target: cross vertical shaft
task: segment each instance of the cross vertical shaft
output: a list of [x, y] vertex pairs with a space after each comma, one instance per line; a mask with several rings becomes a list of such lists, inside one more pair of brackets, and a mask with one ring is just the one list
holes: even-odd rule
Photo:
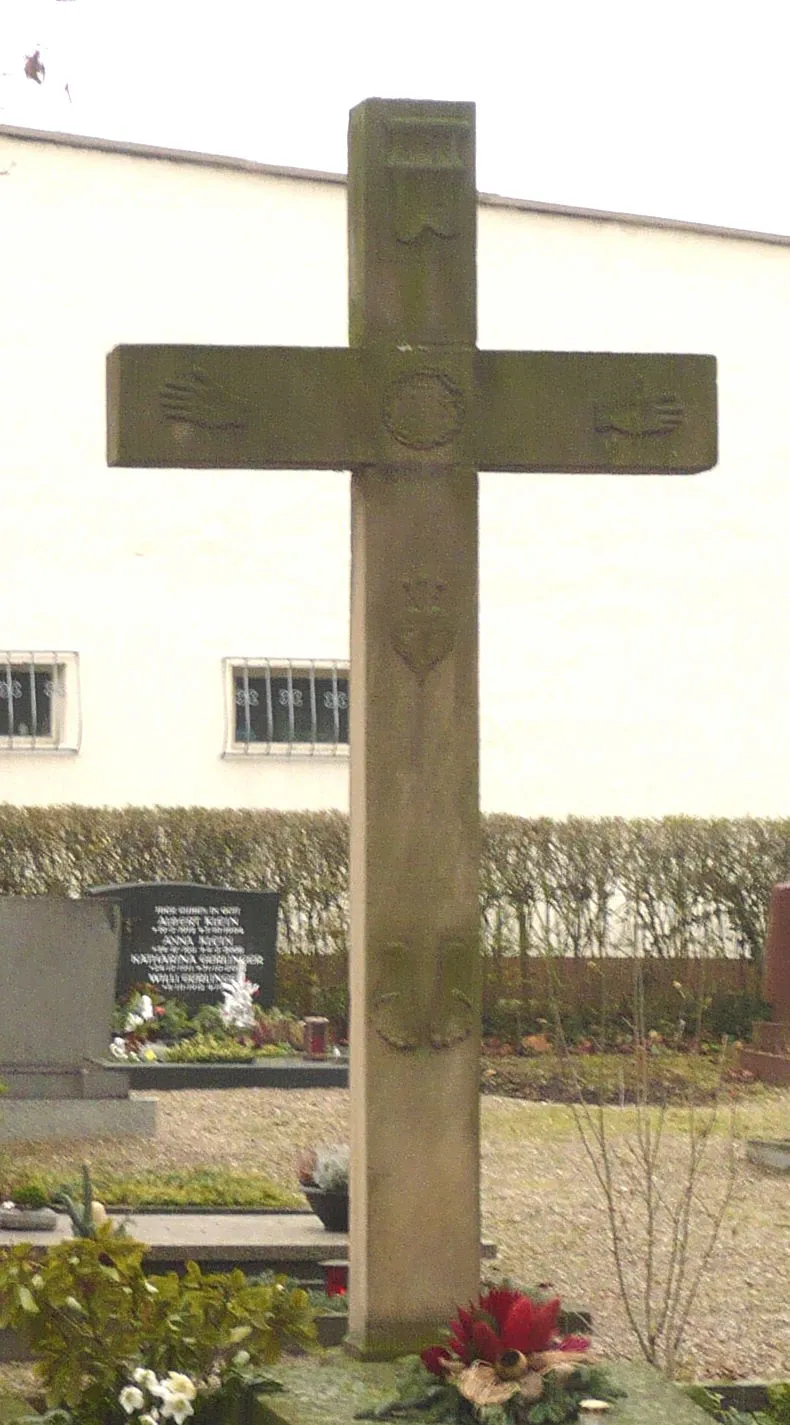
[[349, 1348], [366, 1356], [419, 1348], [479, 1286], [479, 1055], [477, 477], [466, 446], [475, 339], [475, 260], [474, 109], [470, 104], [395, 104], [373, 99], [352, 111], [349, 144], [350, 341], [370, 353], [372, 434], [379, 460], [352, 473], [351, 712], [351, 1083], [352, 1147]]

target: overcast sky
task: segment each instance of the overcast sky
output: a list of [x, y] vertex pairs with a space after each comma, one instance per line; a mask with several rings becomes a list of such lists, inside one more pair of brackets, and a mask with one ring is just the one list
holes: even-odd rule
[[[478, 104], [478, 187], [484, 191], [565, 204], [662, 216], [790, 234], [788, 171], [790, 25], [785, 4], [757, 0], [743, 7], [712, 0], [478, 0], [476, 6], [425, 0], [196, 0], [0, 0], [0, 122], [248, 157], [274, 164], [344, 172], [348, 108], [366, 96], [472, 99]], [[24, 60], [39, 46], [47, 75], [40, 86], [23, 77]]]

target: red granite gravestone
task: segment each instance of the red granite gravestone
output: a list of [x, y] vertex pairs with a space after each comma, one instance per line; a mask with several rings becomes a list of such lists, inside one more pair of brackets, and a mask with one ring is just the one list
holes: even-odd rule
[[772, 1020], [754, 1023], [752, 1045], [741, 1050], [741, 1067], [749, 1070], [764, 1082], [783, 1085], [790, 1084], [790, 883], [779, 883], [772, 888], [763, 967], [763, 997], [772, 1006]]

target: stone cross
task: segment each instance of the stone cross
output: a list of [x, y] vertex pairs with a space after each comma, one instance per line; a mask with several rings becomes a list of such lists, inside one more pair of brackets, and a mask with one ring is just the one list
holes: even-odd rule
[[350, 347], [346, 349], [122, 346], [109, 356], [109, 464], [127, 466], [352, 470], [351, 657], [351, 1114], [350, 1349], [370, 1357], [421, 1347], [479, 1287], [479, 1074], [480, 966], [478, 756], [477, 471], [692, 473], [715, 464], [715, 360], [707, 356], [476, 350], [476, 206], [473, 104], [372, 100], [351, 111], [348, 184]]

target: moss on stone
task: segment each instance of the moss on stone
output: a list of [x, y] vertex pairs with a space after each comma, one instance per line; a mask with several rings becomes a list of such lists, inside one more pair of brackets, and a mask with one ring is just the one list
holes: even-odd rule
[[[282, 1395], [259, 1397], [255, 1425], [351, 1425], [356, 1411], [386, 1402], [395, 1395], [395, 1363], [360, 1362], [349, 1357], [341, 1350], [330, 1350], [315, 1356], [282, 1362], [271, 1370], [286, 1388]], [[606, 1419], [615, 1425], [709, 1425], [710, 1417], [691, 1401], [680, 1387], [668, 1381], [657, 1371], [639, 1362], [606, 1363], [612, 1380], [626, 1392], [626, 1397], [614, 1402]]]

